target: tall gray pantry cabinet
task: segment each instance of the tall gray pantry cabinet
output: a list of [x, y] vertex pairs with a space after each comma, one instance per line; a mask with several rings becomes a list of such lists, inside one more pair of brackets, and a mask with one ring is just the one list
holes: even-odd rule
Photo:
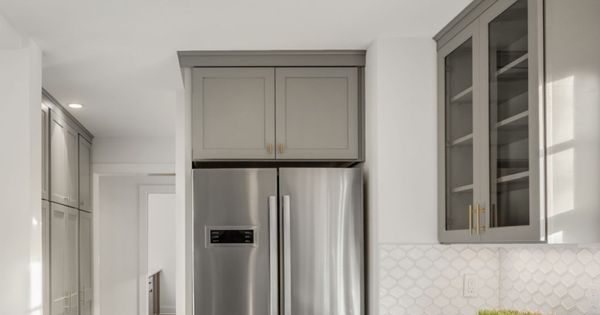
[[93, 136], [52, 97], [48, 92], [44, 90], [42, 108], [42, 212], [43, 254], [43, 274], [44, 280], [43, 297], [44, 313], [54, 315], [75, 315], [92, 314], [92, 222], [91, 151]]

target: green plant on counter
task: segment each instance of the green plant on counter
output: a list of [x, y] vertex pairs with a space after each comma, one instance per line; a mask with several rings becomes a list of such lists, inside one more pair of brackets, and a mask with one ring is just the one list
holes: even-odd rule
[[516, 311], [510, 310], [483, 310], [479, 311], [478, 315], [542, 315], [541, 313], [523, 312]]

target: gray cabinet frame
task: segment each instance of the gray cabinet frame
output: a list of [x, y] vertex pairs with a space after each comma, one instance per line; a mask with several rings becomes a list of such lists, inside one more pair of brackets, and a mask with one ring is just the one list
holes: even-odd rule
[[[481, 0], [473, 3], [435, 37], [438, 44], [438, 215], [439, 240], [443, 243], [462, 243], [545, 242], [547, 236], [545, 202], [546, 185], [544, 173], [545, 165], [544, 98], [543, 17], [543, 0], [528, 0], [528, 29], [529, 109], [529, 155], [530, 202], [529, 207], [530, 225], [524, 226], [490, 228], [490, 206], [489, 106], [488, 27], [488, 23], [515, 3], [518, 0]], [[478, 204], [487, 209], [482, 215], [483, 230], [480, 235], [472, 234], [467, 230], [459, 231], [447, 231], [445, 227], [446, 213], [445, 201], [446, 197], [445, 176], [445, 91], [444, 58], [472, 35], [474, 45], [473, 123], [474, 177], [474, 208]]]

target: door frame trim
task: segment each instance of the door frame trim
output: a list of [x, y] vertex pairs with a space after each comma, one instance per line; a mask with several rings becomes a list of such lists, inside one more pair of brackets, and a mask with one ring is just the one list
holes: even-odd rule
[[[148, 222], [148, 199], [151, 194], [169, 194], [175, 196], [175, 184], [169, 185], [142, 185], [138, 186], [138, 255], [138, 274], [139, 276], [137, 288], [138, 304], [138, 311], [139, 315], [144, 315], [148, 314], [148, 298], [147, 294], [144, 294], [148, 277]], [[173, 210], [173, 215], [175, 215], [175, 204]]]

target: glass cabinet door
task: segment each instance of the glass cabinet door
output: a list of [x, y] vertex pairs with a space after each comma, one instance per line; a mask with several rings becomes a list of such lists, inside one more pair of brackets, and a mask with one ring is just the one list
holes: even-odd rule
[[[532, 160], [531, 143], [532, 134], [531, 118], [537, 116], [537, 112], [531, 110], [531, 71], [528, 7], [528, 0], [519, 0], [501, 4], [497, 9], [502, 11], [486, 22], [487, 28], [487, 57], [488, 90], [489, 156], [489, 211], [486, 216], [491, 240], [505, 239], [514, 237], [518, 240], [530, 240], [531, 228], [535, 220], [531, 210], [530, 191], [531, 184], [530, 180]], [[515, 229], [516, 235], [508, 236], [506, 228], [521, 227], [521, 233]], [[494, 231], [498, 232], [504, 228], [503, 235], [494, 235]]]
[[463, 36], [458, 36], [441, 54], [440, 64], [442, 68], [439, 72], [443, 79], [440, 85], [443, 102], [443, 135], [443, 151], [444, 159], [443, 164], [444, 206], [440, 227], [441, 233], [440, 238], [442, 242], [454, 242], [471, 241], [473, 221], [473, 202], [475, 195], [474, 186], [474, 102], [475, 98], [474, 77], [474, 50], [475, 45], [474, 34], [468, 30]]

